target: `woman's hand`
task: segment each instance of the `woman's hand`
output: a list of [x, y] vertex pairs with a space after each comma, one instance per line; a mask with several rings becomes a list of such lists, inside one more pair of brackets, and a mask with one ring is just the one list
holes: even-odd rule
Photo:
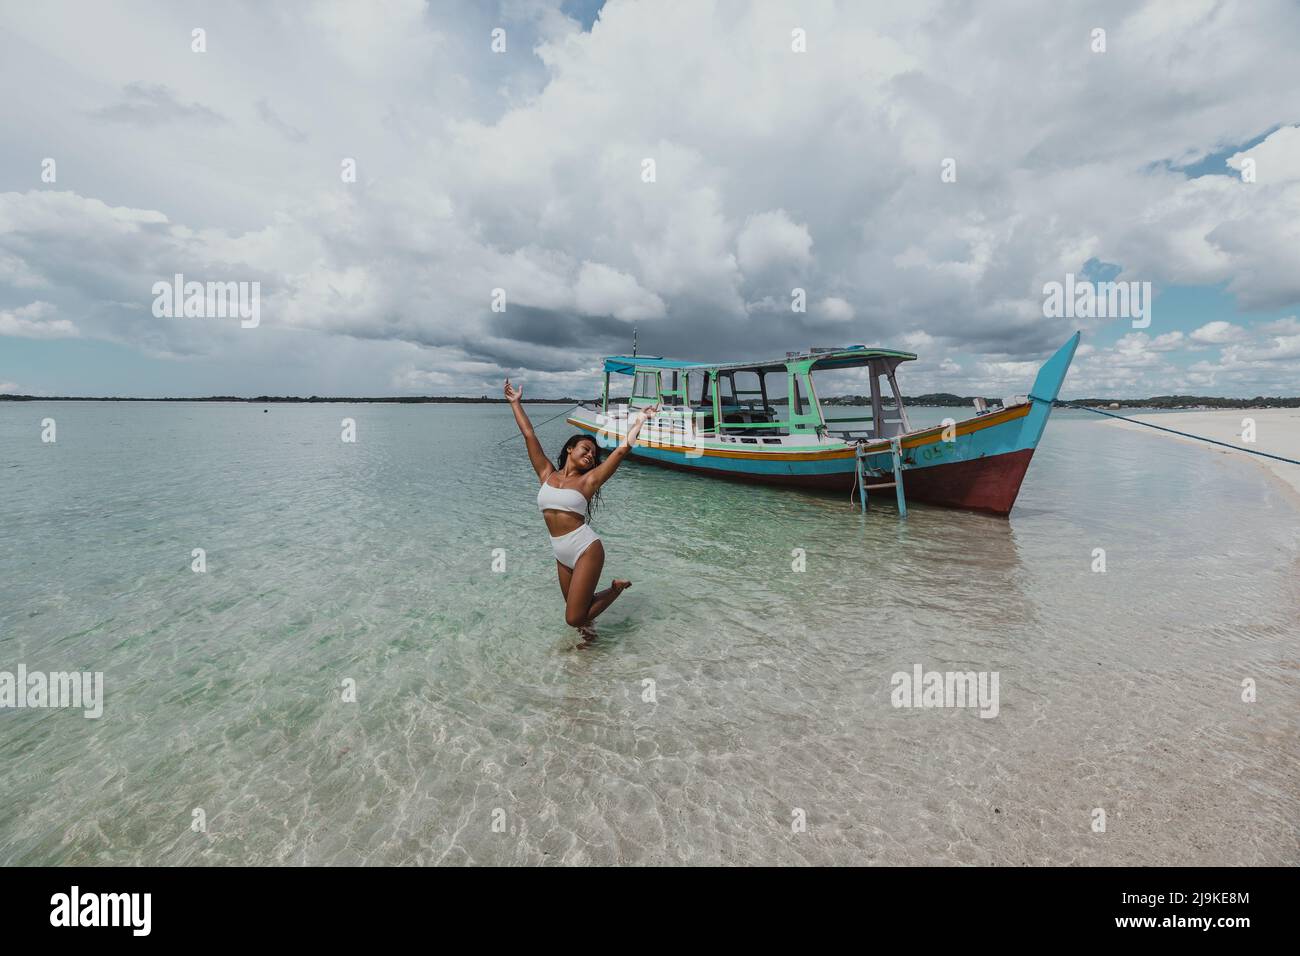
[[505, 398], [513, 405], [518, 405], [522, 398], [522, 387], [513, 387], [508, 378], [505, 380], [504, 393]]
[[637, 441], [637, 437], [646, 421], [660, 410], [660, 405], [656, 403], [643, 409], [630, 419], [624, 439], [620, 445], [607, 461], [613, 461], [613, 467], [617, 466], [617, 459], [627, 452]]

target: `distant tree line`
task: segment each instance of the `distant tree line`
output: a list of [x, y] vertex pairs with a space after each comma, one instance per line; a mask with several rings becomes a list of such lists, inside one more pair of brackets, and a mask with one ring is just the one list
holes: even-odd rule
[[[486, 397], [411, 396], [391, 397], [333, 397], [311, 396], [306, 398], [295, 396], [270, 396], [264, 395], [255, 397], [223, 396], [148, 398], [122, 397], [33, 396], [28, 395], [0, 394], [0, 401], [71, 401], [94, 402], [237, 402], [255, 404], [290, 403], [391, 403], [412, 404], [437, 403], [506, 404], [505, 398]], [[527, 398], [525, 403], [577, 404], [578, 400], [571, 398]]]
[[[1231, 398], [1183, 395], [1168, 395], [1137, 399], [1089, 398], [1069, 400], [1073, 404], [1105, 408], [1115, 404], [1121, 407], [1170, 409], [1203, 407], [1240, 409], [1273, 407], [1290, 408], [1300, 407], [1300, 397], [1277, 397]], [[928, 393], [917, 396], [904, 396], [904, 404], [910, 406], [935, 406], [954, 407], [972, 405], [975, 396], [960, 396], [950, 393]], [[870, 405], [870, 397], [853, 395], [820, 399], [823, 405]], [[1003, 397], [988, 397], [983, 399], [990, 404], [1001, 403]]]
[[[462, 404], [505, 404], [505, 398], [493, 397], [416, 396], [388, 397], [257, 396], [253, 397], [229, 396], [177, 397], [162, 398], [49, 396], [0, 394], [0, 401], [159, 402], [237, 402], [254, 404], [309, 403]], [[1277, 407], [1284, 408], [1300, 408], [1300, 397], [1225, 398], [1208, 396], [1170, 395], [1138, 399], [1091, 398], [1072, 400], [1073, 404], [1104, 408], [1114, 405], [1121, 407], [1174, 409], [1199, 407], [1241, 409]], [[975, 401], [975, 396], [960, 396], [950, 393], [928, 393], [917, 396], [904, 396], [904, 405], [954, 407], [969, 406]], [[855, 406], [870, 405], [870, 396], [845, 395], [821, 398], [823, 406]], [[564, 398], [528, 398], [525, 403], [575, 405], [580, 399]], [[768, 404], [784, 405], [788, 400], [784, 397], [773, 397]], [[990, 404], [999, 404], [1003, 398], [984, 396], [984, 400]]]

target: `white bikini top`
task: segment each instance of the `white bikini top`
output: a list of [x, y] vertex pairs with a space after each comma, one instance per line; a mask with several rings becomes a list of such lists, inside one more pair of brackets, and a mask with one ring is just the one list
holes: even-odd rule
[[543, 481], [537, 497], [538, 506], [540, 511], [553, 510], [564, 511], [586, 516], [588, 508], [588, 502], [585, 496], [578, 490], [553, 486], [547, 481]]

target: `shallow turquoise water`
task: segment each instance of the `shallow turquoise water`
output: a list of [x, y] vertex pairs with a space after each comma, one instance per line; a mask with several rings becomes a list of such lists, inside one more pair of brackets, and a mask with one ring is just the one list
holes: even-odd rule
[[[716, 482], [629, 462], [608, 486], [595, 522], [609, 553], [606, 570], [635, 584], [599, 621], [600, 640], [575, 650], [535, 498], [536, 480], [503, 406], [484, 406], [0, 403], [0, 669], [104, 671], [105, 716], [91, 721], [70, 710], [0, 710], [0, 863], [1232, 863], [1297, 863], [1299, 513], [1254, 463], [1057, 412], [1009, 521], [917, 505], [902, 523], [888, 504], [863, 518], [844, 497]], [[986, 721], [967, 709], [894, 709], [889, 676], [919, 663], [927, 669], [999, 672], [1000, 715]], [[540, 429], [552, 453], [570, 430], [559, 420]], [[356, 418], [357, 443], [340, 442], [341, 418]], [[40, 442], [44, 417], [57, 420], [57, 443]], [[191, 549], [206, 549], [207, 573], [191, 572]], [[1257, 681], [1258, 701], [1241, 702], [1242, 679]], [[1092, 572], [1093, 548], [1106, 549], [1107, 573]], [[1107, 832], [1092, 832], [1093, 809], [1107, 810]], [[806, 550], [807, 571], [792, 571], [794, 548]], [[917, 422], [938, 421], [944, 410], [916, 409]], [[492, 572], [493, 549], [505, 549], [505, 573]], [[190, 829], [195, 808], [206, 814], [206, 833]], [[347, 679], [357, 682], [357, 702], [342, 700]], [[561, 409], [534, 406], [537, 421]]]

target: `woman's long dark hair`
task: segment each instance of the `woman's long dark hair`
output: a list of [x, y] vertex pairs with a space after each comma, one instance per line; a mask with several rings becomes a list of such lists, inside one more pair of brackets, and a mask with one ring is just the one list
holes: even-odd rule
[[[596, 466], [600, 464], [603, 459], [602, 450], [599, 443], [591, 435], [579, 433], [569, 438], [562, 447], [557, 458], [557, 470], [563, 471], [565, 467], [571, 450], [580, 442], [584, 441], [591, 442], [595, 448], [594, 458]], [[597, 489], [589, 501], [586, 518], [587, 523], [590, 523], [591, 517], [600, 500], [600, 489]]]

